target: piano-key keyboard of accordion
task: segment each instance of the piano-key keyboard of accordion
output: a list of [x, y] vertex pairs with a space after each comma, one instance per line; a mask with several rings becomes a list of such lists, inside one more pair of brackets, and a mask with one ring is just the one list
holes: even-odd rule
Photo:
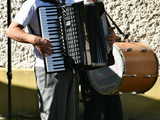
[[46, 39], [50, 40], [51, 44], [52, 44], [52, 48], [53, 52], [51, 55], [44, 58], [45, 60], [46, 71], [49, 72], [53, 72], [64, 71], [65, 69], [64, 63], [63, 48], [63, 42], [61, 32], [62, 25], [60, 24], [59, 13], [57, 7], [59, 6], [52, 6], [50, 7], [40, 7], [38, 13], [39, 11], [39, 15], [40, 23], [42, 37], [46, 38]]

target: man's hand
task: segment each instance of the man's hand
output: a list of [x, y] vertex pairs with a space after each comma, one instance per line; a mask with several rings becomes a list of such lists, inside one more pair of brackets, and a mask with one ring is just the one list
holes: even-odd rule
[[52, 46], [49, 40], [48, 40], [44, 38], [38, 37], [40, 36], [35, 36], [34, 39], [34, 44], [35, 46], [39, 51], [42, 55], [47, 56], [52, 54], [52, 48], [51, 50]]

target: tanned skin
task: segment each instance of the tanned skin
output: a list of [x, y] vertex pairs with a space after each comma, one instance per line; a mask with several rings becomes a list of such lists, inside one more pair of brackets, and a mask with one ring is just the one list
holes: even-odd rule
[[46, 39], [36, 35], [30, 34], [24, 31], [24, 27], [21, 25], [17, 23], [13, 22], [12, 22], [8, 28], [6, 32], [7, 37], [8, 37], [15, 40], [19, 42], [25, 43], [29, 43], [33, 45], [38, 49], [41, 54], [45, 56], [50, 55], [51, 55], [52, 51], [51, 48], [52, 46], [49, 40]]

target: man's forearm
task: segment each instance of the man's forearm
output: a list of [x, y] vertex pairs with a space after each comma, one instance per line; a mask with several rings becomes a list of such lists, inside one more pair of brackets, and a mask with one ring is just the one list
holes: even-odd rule
[[50, 55], [52, 52], [51, 48], [52, 46], [49, 40], [41, 37], [39, 36], [34, 35], [26, 33], [23, 29], [23, 26], [19, 24], [15, 23], [11, 23], [11, 24], [6, 32], [6, 34], [8, 37], [13, 39], [19, 42], [25, 43], [29, 43], [35, 45], [36, 47], [42, 55]]
[[23, 30], [23, 26], [20, 25], [15, 23], [11, 23], [11, 24], [7, 30], [6, 33], [7, 37], [8, 37], [15, 40], [19, 42], [26, 43], [35, 44], [36, 40], [35, 42], [35, 39], [37, 36], [27, 33]]

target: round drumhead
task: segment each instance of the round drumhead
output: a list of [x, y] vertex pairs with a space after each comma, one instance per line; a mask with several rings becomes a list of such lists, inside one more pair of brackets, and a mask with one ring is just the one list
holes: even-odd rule
[[108, 67], [119, 76], [119, 80], [121, 80], [124, 70], [124, 68], [123, 57], [120, 49], [115, 43], [113, 46], [113, 54], [115, 61], [116, 62], [112, 65]]

